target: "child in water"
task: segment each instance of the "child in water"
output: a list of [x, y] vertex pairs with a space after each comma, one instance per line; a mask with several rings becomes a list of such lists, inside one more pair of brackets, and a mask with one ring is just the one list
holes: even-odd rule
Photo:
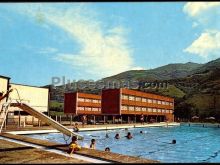
[[120, 137], [118, 133], [115, 135], [115, 139], [119, 139]]
[[124, 136], [128, 138], [126, 139], [130, 139], [133, 138], [130, 132], [128, 132], [127, 136]]
[[173, 139], [171, 144], [176, 144], [176, 140], [174, 139]]
[[72, 137], [72, 141], [69, 145], [69, 148], [68, 153], [71, 154], [75, 151], [79, 151], [81, 148], [81, 146], [77, 144], [77, 137], [75, 136]]
[[91, 149], [95, 149], [95, 139], [92, 139], [91, 142], [90, 147]]
[[79, 123], [75, 123], [73, 130], [73, 132], [78, 132], [79, 131], [78, 124]]

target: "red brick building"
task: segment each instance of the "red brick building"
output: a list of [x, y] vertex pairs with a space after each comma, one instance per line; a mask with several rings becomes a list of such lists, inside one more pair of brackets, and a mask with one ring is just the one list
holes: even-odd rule
[[65, 93], [64, 100], [64, 113], [74, 114], [79, 115], [97, 115], [101, 114], [101, 97], [102, 96], [98, 95], [83, 93], [76, 92], [72, 93]]
[[83, 116], [87, 116], [87, 122], [90, 122], [88, 121], [95, 122], [97, 118], [98, 119], [102, 118], [101, 113], [101, 96], [99, 95], [84, 93], [76, 92], [72, 92], [74, 93], [65, 93], [64, 98], [64, 113], [66, 114], [70, 114], [77, 115], [79, 120]]
[[154, 94], [139, 91], [127, 89], [123, 88], [124, 89], [110, 89], [102, 90], [102, 107], [101, 107], [103, 115], [114, 116], [117, 118], [119, 115], [122, 119], [122, 117], [127, 118], [128, 122], [131, 118], [132, 119], [136, 122], [137, 119], [138, 121], [140, 117], [143, 113], [145, 120], [146, 121], [151, 121], [149, 120], [153, 119], [156, 121], [163, 121], [167, 120], [170, 121], [174, 121], [174, 117], [173, 113], [174, 107], [174, 99], [172, 98]]
[[174, 117], [173, 113], [174, 107], [174, 99], [172, 98], [154, 94], [122, 88], [120, 89], [108, 89], [102, 90], [101, 96], [92, 94], [82, 93], [77, 92], [71, 93], [65, 93], [64, 102], [64, 113], [69, 114], [73, 114], [78, 116], [87, 115], [87, 120], [91, 120], [96, 121], [96, 120], [104, 122], [111, 122], [116, 123], [114, 122], [124, 123], [139, 122], [141, 116], [144, 116], [144, 121], [149, 122], [153, 120], [157, 122], [168, 121], [174, 121]]

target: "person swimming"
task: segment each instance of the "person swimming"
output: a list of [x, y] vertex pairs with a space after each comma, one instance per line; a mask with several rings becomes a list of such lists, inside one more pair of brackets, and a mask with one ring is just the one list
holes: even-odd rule
[[133, 138], [130, 132], [128, 132], [127, 136], [124, 136], [128, 138], [126, 139], [130, 139]]
[[106, 152], [110, 152], [110, 148], [108, 147], [106, 147], [105, 150]]
[[75, 123], [73, 130], [73, 132], [78, 132], [79, 131], [78, 124], [79, 123]]
[[140, 131], [141, 134], [143, 134], [143, 131]]
[[115, 139], [120, 139], [120, 137], [118, 133], [115, 135]]
[[174, 139], [173, 139], [171, 144], [176, 144], [176, 140]]
[[96, 140], [94, 139], [92, 139], [91, 142], [90, 147], [91, 149], [95, 149], [95, 144]]

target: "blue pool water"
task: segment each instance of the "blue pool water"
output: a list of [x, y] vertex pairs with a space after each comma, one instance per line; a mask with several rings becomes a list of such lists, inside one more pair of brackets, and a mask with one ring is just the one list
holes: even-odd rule
[[[84, 135], [84, 140], [79, 142], [83, 147], [88, 147], [92, 138], [96, 139], [96, 149], [103, 150], [107, 147], [110, 147], [111, 151], [112, 152], [144, 158], [156, 160], [166, 163], [173, 163], [177, 162], [188, 163], [193, 162], [198, 163], [207, 162], [220, 163], [220, 128], [204, 128], [200, 126], [195, 127], [181, 124], [181, 126], [163, 127], [132, 128], [125, 130], [126, 129], [108, 130], [107, 132], [110, 138], [106, 138], [106, 131], [94, 131], [80, 132], [80, 134]], [[33, 138], [42, 139], [48, 140], [65, 144], [68, 137], [62, 134], [58, 133], [51, 133], [47, 134], [43, 134], [27, 135]], [[128, 132], [132, 132], [133, 138], [129, 140], [124, 137]], [[116, 133], [119, 133], [121, 138], [117, 140], [114, 137]], [[176, 139], [176, 144], [168, 144], [174, 139]], [[141, 129], [145, 133], [140, 134]], [[68, 142], [70, 142], [70, 138]]]

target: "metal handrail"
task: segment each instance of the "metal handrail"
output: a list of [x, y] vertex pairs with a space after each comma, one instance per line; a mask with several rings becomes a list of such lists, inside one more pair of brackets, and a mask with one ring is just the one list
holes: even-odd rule
[[3, 112], [2, 110], [1, 113], [5, 113], [2, 121], [0, 129], [0, 134], [2, 132], [3, 126], [5, 122], [8, 112], [9, 108], [11, 104], [11, 100], [12, 101], [10, 97], [9, 100], [7, 103], [3, 103], [7, 105], [6, 106], [2, 108], [5, 108]]

